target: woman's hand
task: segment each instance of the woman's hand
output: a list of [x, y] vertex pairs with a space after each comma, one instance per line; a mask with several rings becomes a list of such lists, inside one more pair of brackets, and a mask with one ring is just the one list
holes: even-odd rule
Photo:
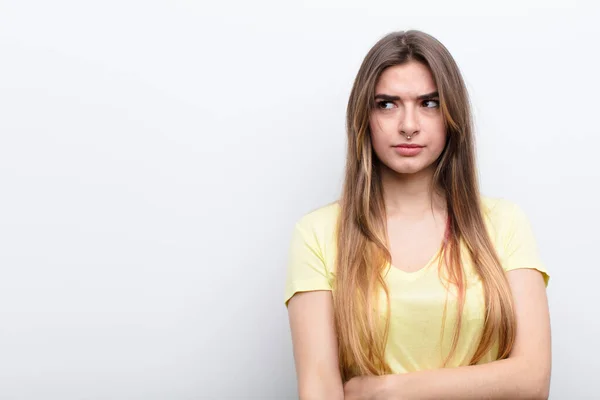
[[344, 400], [390, 400], [391, 398], [389, 391], [388, 376], [384, 375], [385, 376], [358, 376], [351, 379], [344, 384]]

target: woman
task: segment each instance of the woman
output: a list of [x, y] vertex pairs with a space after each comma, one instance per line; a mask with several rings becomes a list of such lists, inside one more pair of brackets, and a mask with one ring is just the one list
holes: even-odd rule
[[457, 65], [446, 48], [431, 35], [415, 30], [387, 34], [367, 53], [353, 85], [347, 109], [348, 146], [344, 185], [340, 200], [304, 215], [295, 226], [290, 250], [285, 299], [288, 308], [300, 399], [531, 399], [548, 397], [551, 365], [549, 316], [546, 293], [549, 275], [538, 256], [532, 230], [523, 209], [507, 200], [480, 195], [476, 171], [473, 132], [467, 92]]

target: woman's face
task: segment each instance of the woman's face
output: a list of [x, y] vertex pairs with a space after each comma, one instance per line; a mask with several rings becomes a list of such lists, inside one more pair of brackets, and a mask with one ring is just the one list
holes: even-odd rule
[[[436, 86], [432, 75], [428, 67], [420, 62], [411, 61], [406, 63], [386, 68], [378, 79], [375, 90], [375, 99], [376, 105], [370, 116], [370, 125], [372, 145], [379, 160], [391, 170], [399, 174], [411, 174], [435, 168], [434, 164], [442, 152], [446, 143], [446, 135]], [[405, 145], [418, 145], [418, 148], [406, 148]]]

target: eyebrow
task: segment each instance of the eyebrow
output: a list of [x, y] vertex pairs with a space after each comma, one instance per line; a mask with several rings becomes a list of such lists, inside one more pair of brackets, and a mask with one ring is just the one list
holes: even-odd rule
[[[376, 94], [374, 99], [380, 99], [388, 101], [396, 101], [402, 99], [398, 96], [394, 96], [385, 94]], [[439, 97], [439, 94], [437, 90], [433, 92], [417, 96], [416, 100], [425, 100], [434, 98]]]

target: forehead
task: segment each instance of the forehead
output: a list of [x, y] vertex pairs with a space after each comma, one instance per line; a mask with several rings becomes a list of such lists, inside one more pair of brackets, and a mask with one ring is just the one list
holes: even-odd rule
[[425, 64], [419, 62], [411, 61], [406, 63], [389, 67], [383, 71], [378, 80], [375, 88], [376, 94], [380, 94], [396, 95], [402, 98], [413, 98], [419, 95], [434, 92], [437, 88], [432, 75], [429, 69]]

